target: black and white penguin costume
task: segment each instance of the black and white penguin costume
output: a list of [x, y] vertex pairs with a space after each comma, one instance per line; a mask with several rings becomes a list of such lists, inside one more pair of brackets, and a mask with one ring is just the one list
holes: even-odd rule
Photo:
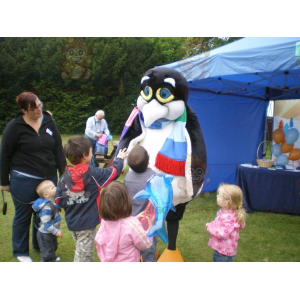
[[179, 225], [179, 220], [182, 219], [186, 204], [200, 193], [203, 185], [207, 161], [205, 144], [199, 122], [195, 113], [187, 104], [189, 89], [186, 79], [177, 71], [169, 68], [155, 68], [147, 71], [141, 79], [140, 90], [140, 94], [137, 100], [137, 104], [126, 123], [122, 133], [117, 151], [120, 149], [127, 148], [129, 152], [134, 146], [138, 144], [144, 147], [149, 154], [150, 159], [149, 166], [158, 173], [165, 174], [171, 174], [175, 176], [172, 182], [173, 190], [173, 203], [177, 212], [169, 211], [166, 219], [168, 231], [168, 250], [176, 250], [176, 241]]

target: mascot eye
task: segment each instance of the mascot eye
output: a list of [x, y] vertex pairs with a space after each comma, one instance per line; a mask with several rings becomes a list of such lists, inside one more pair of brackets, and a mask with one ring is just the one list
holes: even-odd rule
[[144, 88], [145, 89], [141, 91], [141, 94], [144, 100], [148, 101], [152, 98], [153, 92], [151, 87], [147, 86]]
[[79, 55], [83, 55], [84, 51], [83, 53], [83, 50], [79, 50], [78, 53]]
[[70, 55], [73, 55], [74, 54], [74, 50], [72, 49], [71, 49], [68, 51]]
[[174, 99], [174, 95], [166, 88], [159, 88], [156, 93], [156, 96], [159, 101], [163, 103], [166, 103], [172, 101]]

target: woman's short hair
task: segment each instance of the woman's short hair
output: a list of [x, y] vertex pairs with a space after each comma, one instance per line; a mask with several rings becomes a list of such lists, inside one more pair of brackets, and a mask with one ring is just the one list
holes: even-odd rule
[[100, 216], [105, 220], [113, 220], [111, 221], [117, 220], [131, 216], [132, 212], [132, 200], [130, 195], [128, 191], [123, 183], [117, 181], [113, 181], [103, 189], [103, 191], [101, 195], [99, 211]]
[[90, 151], [91, 145], [88, 139], [85, 138], [81, 136], [74, 136], [69, 138], [63, 149], [65, 155], [68, 160], [74, 165], [81, 163], [81, 159], [83, 158], [83, 155], [88, 156]]
[[36, 107], [37, 109], [36, 103], [36, 99], [38, 99], [37, 95], [31, 92], [23, 92], [16, 97], [16, 102], [20, 111], [21, 111], [23, 115], [22, 109], [27, 110], [34, 110]]
[[138, 145], [136, 145], [130, 152], [128, 156], [127, 162], [129, 166], [134, 172], [139, 173], [145, 172], [148, 166], [149, 158], [148, 152], [142, 146]]

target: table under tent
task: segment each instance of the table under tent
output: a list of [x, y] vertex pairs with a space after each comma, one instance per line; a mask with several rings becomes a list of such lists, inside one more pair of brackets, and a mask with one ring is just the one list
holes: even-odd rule
[[159, 67], [167, 67], [175, 69], [183, 74], [189, 83], [190, 91], [188, 105], [197, 113], [207, 148], [208, 167], [205, 182], [204, 191], [215, 191], [221, 182], [234, 183], [237, 164], [255, 162], [259, 144], [265, 139], [266, 121], [266, 112], [270, 100], [300, 99], [300, 37], [297, 38], [244, 38], [218, 48], [178, 61]]

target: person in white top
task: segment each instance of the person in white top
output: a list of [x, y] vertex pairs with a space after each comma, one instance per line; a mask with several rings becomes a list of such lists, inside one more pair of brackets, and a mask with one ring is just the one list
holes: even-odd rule
[[87, 120], [86, 124], [85, 135], [84, 136], [90, 141], [92, 149], [92, 152], [93, 156], [91, 161], [91, 165], [95, 167], [99, 167], [99, 165], [96, 160], [95, 153], [96, 144], [99, 137], [101, 137], [103, 133], [104, 134], [108, 136], [110, 135], [110, 133], [106, 120], [104, 119], [105, 115], [104, 111], [102, 110], [98, 110], [95, 114], [95, 116], [89, 117]]

